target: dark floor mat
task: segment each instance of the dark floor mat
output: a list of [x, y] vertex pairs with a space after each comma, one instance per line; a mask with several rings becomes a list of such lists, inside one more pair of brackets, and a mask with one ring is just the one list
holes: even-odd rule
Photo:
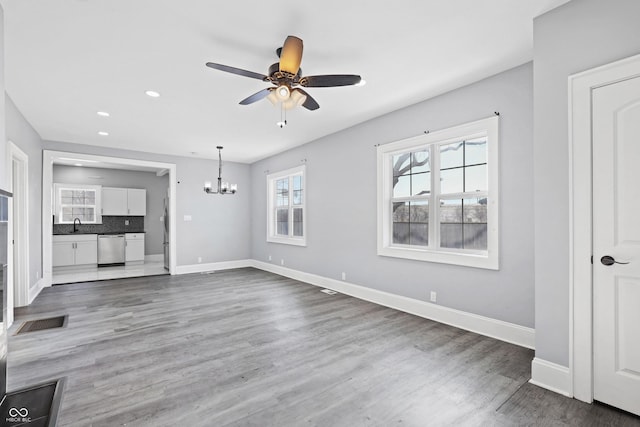
[[13, 392], [7, 394], [5, 399], [2, 404], [0, 411], [0, 419], [7, 423], [1, 425], [38, 427], [55, 426], [62, 392], [63, 379], [55, 382], [36, 386]]

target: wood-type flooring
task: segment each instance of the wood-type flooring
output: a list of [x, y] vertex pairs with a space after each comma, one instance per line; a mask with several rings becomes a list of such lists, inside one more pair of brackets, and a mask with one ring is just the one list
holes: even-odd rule
[[[325, 426], [332, 427], [349, 426], [640, 426], [639, 418], [602, 405], [589, 405], [528, 384], [533, 351], [344, 295], [327, 295], [314, 286], [252, 268], [204, 274], [146, 277], [64, 285], [45, 289], [29, 307], [18, 309], [10, 333], [8, 362], [10, 391], [61, 377], [67, 378], [58, 420], [58, 426]], [[23, 321], [68, 314], [66, 327], [16, 336], [12, 335]]]

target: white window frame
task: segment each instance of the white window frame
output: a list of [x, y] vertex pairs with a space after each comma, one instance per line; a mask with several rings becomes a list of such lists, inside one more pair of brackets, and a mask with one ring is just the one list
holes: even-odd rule
[[[497, 270], [499, 266], [499, 193], [498, 189], [499, 173], [498, 165], [499, 127], [499, 116], [489, 118], [382, 145], [377, 148], [378, 236], [377, 243], [377, 255]], [[439, 150], [431, 149], [431, 154], [438, 153], [431, 157], [431, 194], [424, 198], [429, 200], [429, 246], [401, 245], [393, 243], [392, 217], [393, 167], [392, 161], [393, 155], [484, 136], [487, 136], [487, 167], [488, 191], [481, 194], [487, 197], [487, 251], [441, 248], [436, 246], [439, 241], [440, 225], [439, 186], [435, 184], [440, 175], [439, 166]], [[460, 198], [469, 193], [461, 193], [455, 197]], [[445, 198], [450, 198], [454, 196], [447, 194]]]
[[[300, 246], [306, 246], [307, 227], [306, 212], [307, 189], [306, 184], [306, 168], [304, 164], [300, 166], [267, 175], [267, 242], [278, 243]], [[289, 188], [292, 189], [292, 178], [296, 176], [302, 176], [302, 187], [303, 193], [301, 205], [292, 205], [292, 193], [290, 190], [289, 201], [289, 217], [290, 221], [289, 232], [289, 236], [285, 236], [276, 234], [276, 182], [284, 178], [289, 178]], [[293, 236], [293, 207], [298, 208], [302, 208], [303, 222], [303, 236]]]
[[101, 205], [102, 185], [78, 184], [74, 184], [54, 183], [53, 186], [54, 192], [53, 192], [55, 212], [54, 213], [54, 222], [57, 224], [72, 224], [74, 221], [62, 221], [62, 211], [63, 205], [61, 202], [61, 190], [66, 189], [93, 190], [96, 192], [95, 205], [90, 205], [95, 207], [95, 221], [90, 222], [86, 221], [82, 221], [82, 224], [102, 224]]

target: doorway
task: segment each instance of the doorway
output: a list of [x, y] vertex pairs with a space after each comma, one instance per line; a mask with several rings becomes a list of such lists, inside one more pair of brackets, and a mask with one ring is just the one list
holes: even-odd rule
[[[43, 220], [42, 227], [43, 275], [46, 287], [53, 283], [53, 223], [52, 219], [54, 208], [52, 203], [53, 171], [53, 165], [62, 162], [66, 162], [70, 159], [84, 163], [88, 163], [96, 167], [111, 169], [154, 172], [159, 176], [169, 174], [169, 187], [174, 195], [176, 188], [176, 164], [154, 162], [135, 159], [129, 159], [77, 153], [50, 151], [46, 149], [43, 153], [43, 169], [42, 216]], [[171, 198], [169, 207], [170, 219], [170, 243], [169, 248], [170, 256], [169, 274], [175, 274], [175, 255], [176, 251], [175, 240], [175, 198]], [[99, 280], [117, 277], [128, 277], [129, 271], [114, 271], [105, 271], [112, 268], [108, 267], [98, 273], [94, 280]], [[157, 263], [161, 272], [165, 273], [161, 256]], [[148, 274], [143, 271], [140, 275]]]
[[9, 157], [11, 164], [11, 170], [9, 186], [13, 195], [11, 206], [12, 224], [10, 231], [10, 238], [13, 242], [13, 248], [11, 252], [9, 288], [7, 296], [9, 325], [13, 318], [13, 308], [28, 305], [29, 301], [30, 278], [29, 271], [29, 233], [28, 222], [29, 218], [28, 199], [28, 156], [13, 141], [8, 141]]
[[570, 371], [573, 395], [580, 400], [591, 402], [595, 399], [640, 415], [640, 345], [636, 337], [640, 334], [640, 318], [636, 307], [640, 305], [640, 229], [630, 218], [636, 216], [635, 207], [640, 207], [640, 195], [633, 184], [640, 180], [640, 172], [636, 172], [640, 154], [637, 141], [640, 136], [640, 55], [569, 77], [570, 109], [571, 211], [570, 312]]

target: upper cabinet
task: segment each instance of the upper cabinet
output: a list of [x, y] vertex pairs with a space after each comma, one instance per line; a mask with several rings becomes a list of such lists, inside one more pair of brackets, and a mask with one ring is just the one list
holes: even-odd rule
[[102, 187], [102, 215], [113, 216], [146, 216], [146, 189], [117, 188], [109, 187]]
[[127, 215], [128, 208], [127, 199], [127, 188], [118, 188], [102, 187], [102, 215], [110, 216], [116, 216]]
[[128, 215], [137, 216], [146, 216], [146, 189], [127, 189], [127, 197]]

